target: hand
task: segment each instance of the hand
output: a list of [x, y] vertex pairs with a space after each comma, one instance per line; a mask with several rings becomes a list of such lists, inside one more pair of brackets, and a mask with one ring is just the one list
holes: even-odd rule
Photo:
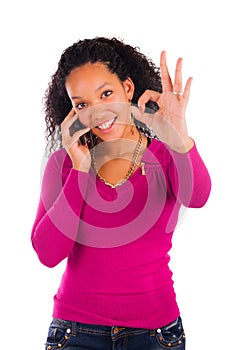
[[73, 167], [74, 169], [83, 171], [88, 172], [91, 166], [91, 158], [89, 150], [87, 145], [82, 145], [79, 138], [91, 129], [87, 128], [76, 131], [71, 137], [70, 132], [70, 128], [74, 121], [78, 119], [78, 117], [73, 108], [63, 121], [61, 125], [62, 138], [62, 142], [63, 146], [66, 150], [70, 157], [72, 161]]
[[[139, 110], [135, 107], [133, 107], [133, 113], [135, 117], [151, 127], [160, 140], [166, 143], [171, 148], [182, 153], [189, 151], [193, 147], [194, 143], [192, 139], [188, 135], [187, 127], [185, 117], [185, 113], [189, 98], [192, 80], [191, 76], [187, 81], [183, 93], [182, 92], [182, 60], [180, 57], [177, 61], [174, 80], [173, 84], [167, 67], [166, 58], [166, 53], [164, 50], [161, 54], [160, 62], [162, 89], [162, 94], [151, 90], [146, 90], [139, 99], [138, 102]], [[156, 102], [160, 109], [154, 114], [144, 113], [146, 103], [150, 100]]]

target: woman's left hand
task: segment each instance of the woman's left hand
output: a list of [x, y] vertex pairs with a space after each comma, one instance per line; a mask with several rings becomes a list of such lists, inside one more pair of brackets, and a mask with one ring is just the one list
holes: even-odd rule
[[[132, 111], [135, 117], [151, 127], [160, 140], [166, 143], [168, 146], [176, 151], [183, 153], [188, 152], [193, 147], [194, 143], [193, 139], [190, 138], [188, 134], [185, 113], [189, 98], [192, 80], [191, 76], [187, 81], [183, 91], [182, 84], [182, 57], [177, 60], [174, 80], [173, 84], [168, 69], [166, 61], [166, 51], [161, 52], [160, 64], [162, 88], [162, 93], [157, 92], [150, 90], [146, 90], [138, 100], [138, 104], [139, 108], [133, 107]], [[158, 103], [159, 109], [156, 113], [152, 114], [144, 112], [147, 101], [152, 101]]]

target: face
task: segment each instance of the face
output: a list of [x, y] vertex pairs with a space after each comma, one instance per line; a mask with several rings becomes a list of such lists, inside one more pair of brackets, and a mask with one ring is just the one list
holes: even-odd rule
[[108, 68], [103, 63], [88, 63], [80, 67], [73, 69], [66, 80], [66, 90], [72, 102], [73, 107], [76, 111], [82, 123], [92, 129], [92, 132], [104, 141], [125, 137], [130, 133], [130, 108], [129, 100], [132, 99], [134, 91], [134, 85], [131, 79], [129, 78], [122, 82], [116, 74], [110, 72]]

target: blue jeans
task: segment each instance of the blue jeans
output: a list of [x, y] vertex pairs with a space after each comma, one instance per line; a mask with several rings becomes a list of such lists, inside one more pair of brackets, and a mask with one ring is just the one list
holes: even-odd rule
[[185, 337], [181, 318], [179, 316], [175, 321], [168, 325], [159, 329], [129, 328], [114, 326], [107, 326], [93, 325], [56, 319], [53, 319], [50, 325], [47, 340], [45, 347], [46, 350], [53, 350], [57, 349], [66, 350], [144, 350], [161, 350], [168, 349], [185, 350]]

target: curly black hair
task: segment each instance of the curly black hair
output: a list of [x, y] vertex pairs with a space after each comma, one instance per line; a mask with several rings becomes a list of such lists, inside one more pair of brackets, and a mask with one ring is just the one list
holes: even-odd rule
[[[149, 59], [145, 55], [141, 53], [138, 47], [133, 47], [116, 38], [95, 37], [97, 38], [80, 40], [63, 51], [56, 71], [53, 75], [45, 94], [44, 105], [46, 128], [46, 136], [47, 144], [46, 149], [49, 155], [58, 148], [62, 148], [60, 127], [61, 123], [72, 108], [71, 102], [66, 90], [65, 85], [66, 79], [72, 70], [87, 63], [93, 63], [100, 62], [105, 64], [113, 74], [114, 72], [123, 83], [129, 76], [134, 83], [135, 89], [132, 103], [136, 104], [139, 98], [146, 89], [150, 89], [158, 92], [162, 91], [161, 79], [160, 74], [160, 69]], [[135, 124], [140, 131], [147, 135], [153, 137], [150, 129], [144, 124], [135, 119]], [[150, 102], [146, 105], [156, 111], [158, 107], [156, 103]]]

